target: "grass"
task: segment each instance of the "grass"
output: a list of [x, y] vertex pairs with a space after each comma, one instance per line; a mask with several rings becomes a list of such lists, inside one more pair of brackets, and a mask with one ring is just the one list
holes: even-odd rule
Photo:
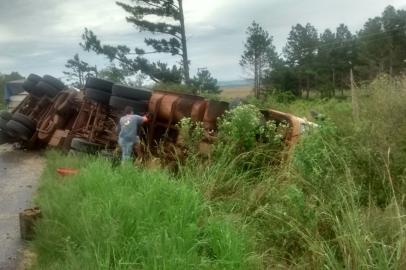
[[[291, 157], [284, 162], [276, 162], [284, 154], [265, 141], [241, 146], [248, 139], [257, 139], [253, 120], [244, 125], [251, 116], [237, 110], [222, 129], [232, 134], [223, 137], [215, 144], [212, 155], [204, 157], [190, 150], [188, 158], [180, 163], [176, 174], [158, 170], [135, 169], [126, 165], [114, 168], [106, 161], [95, 158], [62, 156], [51, 151], [37, 200], [44, 212], [44, 218], [37, 227], [38, 237], [32, 245], [39, 255], [37, 269], [76, 269], [80, 268], [143, 269], [406, 269], [406, 204], [404, 197], [406, 190], [406, 142], [404, 138], [406, 131], [406, 79], [392, 79], [384, 77], [357, 90], [359, 95], [360, 121], [353, 121], [350, 101], [341, 99], [279, 102], [274, 96], [264, 101], [251, 101], [261, 107], [271, 107], [311, 118], [310, 110], [317, 110], [325, 115], [326, 120], [318, 123], [321, 127], [309, 131], [295, 148]], [[81, 174], [69, 180], [56, 176], [55, 167], [67, 165], [81, 167]]]
[[235, 87], [225, 87], [221, 89], [221, 92], [220, 97], [223, 99], [228, 100], [232, 100], [236, 98], [244, 98], [252, 94], [253, 92], [253, 86], [237, 86]]
[[[69, 156], [63, 157], [52, 151], [48, 156], [48, 163], [39, 192], [37, 201], [43, 212], [43, 218], [37, 227], [37, 238], [33, 244], [35, 250], [38, 255], [37, 269], [250, 269], [249, 245], [244, 239], [244, 230], [235, 226], [224, 218], [210, 214], [210, 209], [203, 199], [201, 194], [187, 185], [177, 182], [165, 171], [149, 171], [135, 168], [129, 164], [115, 168], [106, 160], [84, 158], [77, 160]], [[76, 176], [68, 179], [56, 175], [55, 170], [58, 166], [67, 164], [80, 167], [82, 171]]]

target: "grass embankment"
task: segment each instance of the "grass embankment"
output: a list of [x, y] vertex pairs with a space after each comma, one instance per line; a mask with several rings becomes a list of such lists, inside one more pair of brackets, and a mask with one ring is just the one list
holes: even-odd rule
[[[353, 122], [350, 102], [341, 100], [319, 101], [298, 101], [279, 103], [272, 99], [260, 106], [285, 108], [302, 115], [313, 109], [324, 113], [327, 119], [302, 139], [290, 159], [283, 163], [279, 162], [281, 156], [277, 128], [270, 123], [265, 129], [259, 127], [260, 120], [256, 111], [248, 105], [232, 112], [221, 124], [219, 140], [210, 157], [202, 157], [195, 152], [199, 127], [192, 127], [192, 136], [184, 141], [189, 143], [189, 158], [180, 165], [177, 173], [173, 176], [161, 171], [146, 171], [125, 167], [111, 169], [106, 161], [75, 161], [77, 166], [83, 166], [81, 174], [66, 182], [55, 179], [55, 161], [52, 155], [39, 195], [39, 202], [44, 211], [45, 218], [38, 226], [39, 238], [33, 243], [39, 255], [39, 268], [91, 268], [188, 269], [400, 269], [406, 269], [406, 204], [404, 197], [406, 190], [406, 117], [406, 81], [383, 78], [359, 90], [360, 121]], [[58, 165], [71, 164], [65, 160]]]
[[[241, 151], [237, 154], [226, 147], [219, 153], [215, 153], [208, 162], [191, 161], [189, 165], [183, 166], [182, 179], [194, 182], [218, 212], [239, 219], [249, 230], [252, 241], [256, 243], [256, 252], [262, 259], [264, 269], [406, 269], [406, 204], [404, 197], [406, 190], [406, 117], [406, 81], [381, 78], [370, 85], [358, 89], [360, 116], [359, 121], [353, 121], [350, 100], [333, 99], [328, 101], [314, 100], [299, 100], [281, 103], [272, 97], [267, 101], [257, 102], [258, 106], [276, 108], [310, 118], [310, 109], [324, 113], [327, 119], [320, 123], [320, 128], [313, 130], [303, 138], [288, 162], [280, 164], [271, 161], [263, 164], [263, 157], [279, 157], [260, 143], [247, 151]], [[241, 139], [252, 136], [250, 122], [246, 120], [237, 124]], [[200, 178], [194, 181], [196, 173]]]
[[[244, 238], [244, 231], [237, 228], [230, 222], [211, 214], [210, 209], [199, 192], [195, 191], [190, 186], [175, 181], [168, 173], [161, 171], [138, 170], [129, 165], [112, 168], [110, 163], [104, 159], [65, 157], [51, 151], [48, 155], [48, 164], [42, 180], [37, 201], [43, 212], [43, 218], [37, 228], [37, 238], [33, 244], [38, 257], [37, 269], [250, 269], [248, 245]], [[80, 175], [69, 178], [58, 177], [55, 171], [58, 166], [67, 165], [81, 167]]]

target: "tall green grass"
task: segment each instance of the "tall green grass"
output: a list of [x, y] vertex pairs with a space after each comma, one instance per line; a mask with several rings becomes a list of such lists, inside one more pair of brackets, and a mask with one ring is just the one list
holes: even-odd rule
[[[180, 178], [184, 181], [194, 183], [218, 213], [231, 216], [247, 227], [251, 238], [256, 244], [256, 253], [262, 258], [263, 268], [271, 269], [406, 269], [406, 240], [404, 231], [406, 227], [404, 194], [406, 190], [406, 160], [405, 141], [406, 127], [404, 115], [406, 115], [406, 81], [402, 79], [396, 80], [383, 77], [371, 84], [358, 89], [360, 113], [360, 123], [352, 119], [351, 102], [342, 100], [318, 101], [297, 101], [287, 104], [257, 102], [258, 107], [271, 107], [310, 116], [310, 110], [316, 110], [326, 115], [326, 120], [319, 123], [320, 127], [311, 131], [303, 137], [286, 163], [271, 163], [266, 167], [263, 162], [255, 163], [257, 157], [269, 154], [258, 144], [248, 151], [237, 154], [232, 149], [230, 140], [217, 149], [217, 153], [205, 162], [192, 156], [180, 171]], [[250, 138], [235, 138], [235, 144]], [[245, 169], [246, 162], [250, 163], [249, 170]], [[251, 136], [248, 131], [240, 136]]]
[[[63, 157], [51, 151], [48, 156], [48, 165], [43, 178], [37, 201], [43, 212], [43, 218], [37, 226], [37, 236], [33, 246], [38, 255], [37, 269], [249, 269], [255, 265], [255, 260], [251, 258], [250, 250], [243, 227], [239, 227], [220, 216], [212, 215], [208, 206], [200, 194], [189, 186], [175, 181], [169, 174], [163, 171], [149, 171], [135, 168], [129, 164], [113, 168], [107, 160], [80, 158], [76, 160], [69, 156]], [[63, 164], [76, 165], [82, 169], [77, 176], [65, 178], [56, 175], [55, 169]]]
[[[369, 85], [357, 89], [359, 97], [360, 122], [352, 120], [351, 101], [335, 99], [327, 101], [296, 101], [281, 103], [274, 99], [255, 103], [260, 107], [271, 107], [311, 118], [310, 110], [320, 111], [327, 119], [303, 136], [288, 159], [283, 159], [283, 149], [274, 140], [261, 140], [257, 110], [240, 108], [222, 121], [219, 138], [211, 155], [203, 156], [196, 152], [196, 145], [190, 148], [187, 159], [179, 162], [176, 173], [138, 169], [127, 166], [112, 168], [105, 160], [61, 158], [54, 153], [50, 154], [48, 167], [44, 174], [38, 201], [44, 212], [44, 218], [38, 227], [38, 239], [33, 243], [39, 255], [38, 268], [53, 269], [104, 268], [129, 269], [406, 269], [406, 213], [404, 195], [406, 191], [406, 105], [406, 80], [382, 77]], [[55, 175], [55, 168], [63, 164], [73, 164], [83, 168], [78, 176], [65, 180]], [[279, 135], [272, 130], [273, 137]]]

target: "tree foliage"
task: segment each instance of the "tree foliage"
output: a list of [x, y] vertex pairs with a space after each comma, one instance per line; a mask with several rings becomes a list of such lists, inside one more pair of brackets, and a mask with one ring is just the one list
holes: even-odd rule
[[191, 81], [191, 85], [195, 88], [198, 93], [203, 94], [201, 93], [217, 94], [220, 92], [217, 79], [213, 78], [209, 70], [205, 69], [200, 69], [197, 74]]
[[93, 77], [97, 75], [97, 68], [94, 66], [92, 66], [86, 62], [81, 60], [78, 54], [75, 54], [73, 58], [68, 60], [65, 66], [70, 71], [63, 71], [63, 73], [67, 76], [67, 80], [71, 82], [72, 85], [79, 88], [83, 88], [87, 78], [89, 77]]
[[[115, 2], [121, 7], [130, 15], [126, 17], [127, 22], [132, 24], [141, 32], [148, 32], [159, 37], [157, 38], [145, 38], [144, 43], [153, 49], [152, 51], [147, 51], [143, 48], [136, 48], [132, 51], [129, 46], [122, 45], [114, 46], [102, 44], [95, 34], [90, 30], [86, 28], [82, 38], [84, 42], [80, 45], [87, 51], [93, 51], [98, 54], [106, 56], [110, 61], [114, 61], [118, 63], [122, 69], [131, 71], [135, 73], [140, 72], [144, 73], [152, 80], [156, 82], [170, 82], [179, 83], [183, 80], [189, 83], [189, 63], [187, 49], [185, 27], [183, 12], [183, 0], [132, 0], [133, 5], [122, 2]], [[180, 57], [182, 61], [182, 67], [173, 66], [169, 68], [167, 64], [160, 62], [151, 62], [144, 56], [156, 53], [164, 53]]]
[[240, 64], [243, 68], [247, 68], [253, 73], [254, 81], [254, 92], [256, 97], [259, 97], [261, 93], [262, 83], [264, 76], [264, 71], [270, 68], [276, 56], [275, 48], [272, 43], [273, 37], [257, 23], [254, 21], [247, 29], [246, 33], [248, 37], [247, 37], [245, 45], [245, 49], [241, 57]]
[[335, 30], [327, 29], [319, 35], [314, 27], [309, 22], [305, 25], [298, 24], [292, 27], [288, 37], [287, 43], [283, 50], [283, 58], [273, 61], [272, 68], [266, 73], [264, 82], [267, 88], [276, 88], [283, 91], [289, 91], [300, 96], [305, 90], [307, 98], [311, 89], [318, 89], [322, 96], [329, 97], [336, 95], [336, 89], [342, 90], [350, 87], [350, 70], [353, 69], [357, 81], [372, 81], [379, 73], [387, 73], [394, 76], [403, 73], [406, 66], [406, 10], [396, 10], [393, 6], [388, 6], [380, 16], [368, 20], [360, 31], [353, 34], [346, 25], [340, 24]]

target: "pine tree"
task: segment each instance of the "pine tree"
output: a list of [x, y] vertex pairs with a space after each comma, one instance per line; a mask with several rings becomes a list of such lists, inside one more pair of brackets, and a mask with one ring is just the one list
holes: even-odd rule
[[[149, 76], [154, 82], [172, 82], [181, 83], [183, 74], [183, 79], [187, 84], [190, 79], [184, 15], [183, 14], [183, 0], [131, 0], [133, 6], [122, 2], [115, 2], [121, 7], [130, 15], [125, 19], [132, 24], [141, 32], [148, 32], [160, 35], [160, 38], [146, 38], [144, 41], [147, 46], [152, 47], [153, 51], [146, 51], [142, 48], [135, 48], [133, 53], [128, 46], [122, 45], [118, 46], [102, 45], [100, 41], [92, 31], [86, 29], [82, 37], [84, 41], [82, 47], [88, 51], [92, 50], [98, 54], [106, 55], [110, 61], [118, 61], [122, 68], [136, 72], [140, 71]], [[165, 64], [160, 62], [154, 63], [150, 62], [143, 56], [155, 53], [165, 53], [182, 58], [182, 69], [175, 66], [170, 68]]]
[[265, 73], [265, 70], [270, 69], [272, 63], [277, 57], [275, 50], [275, 48], [272, 43], [273, 41], [273, 37], [257, 23], [254, 21], [247, 29], [246, 33], [248, 36], [245, 45], [245, 49], [241, 57], [240, 64], [243, 68], [247, 68], [253, 73], [254, 77], [254, 89], [255, 97], [259, 98], [260, 97], [262, 85]]
[[317, 74], [315, 66], [316, 62], [317, 51], [319, 43], [318, 35], [317, 31], [314, 26], [308, 23], [304, 26], [298, 24], [293, 27], [289, 35], [286, 47], [284, 49], [284, 53], [288, 63], [290, 64], [290, 66], [296, 69], [299, 76], [299, 86], [301, 91], [303, 88], [303, 78], [305, 81], [306, 97], [309, 97], [309, 93], [312, 81]]
[[88, 63], [81, 60], [78, 54], [75, 54], [73, 58], [68, 60], [65, 66], [67, 68], [71, 70], [62, 72], [68, 77], [68, 81], [71, 81], [73, 86], [80, 88], [83, 88], [87, 78], [91, 76], [95, 76], [97, 75], [97, 71], [96, 67], [90, 66]]
[[196, 88], [198, 93], [200, 94], [205, 93], [213, 94], [217, 94], [220, 92], [217, 79], [213, 78], [209, 70], [205, 69], [200, 69], [197, 74], [191, 81], [191, 85], [195, 88]]

